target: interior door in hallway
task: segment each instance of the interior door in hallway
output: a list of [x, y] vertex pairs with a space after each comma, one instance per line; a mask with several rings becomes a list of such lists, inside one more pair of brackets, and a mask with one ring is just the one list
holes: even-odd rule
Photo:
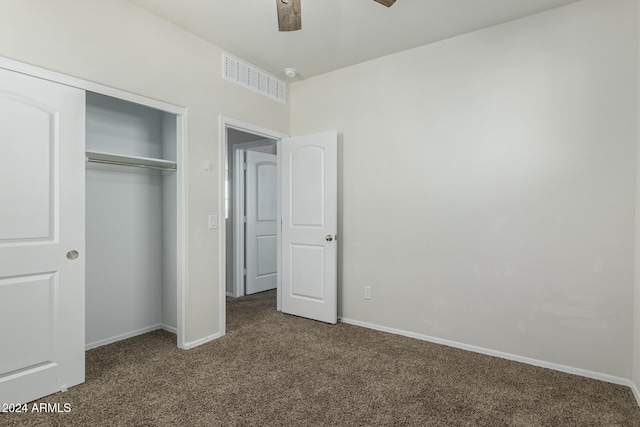
[[245, 193], [246, 201], [245, 205], [246, 217], [246, 267], [247, 273], [245, 285], [245, 294], [251, 294], [277, 288], [277, 155], [248, 150], [246, 154], [246, 188]]
[[84, 382], [85, 331], [84, 256], [85, 225], [84, 200], [84, 139], [85, 93], [81, 90], [0, 68], [0, 403], [25, 403]]

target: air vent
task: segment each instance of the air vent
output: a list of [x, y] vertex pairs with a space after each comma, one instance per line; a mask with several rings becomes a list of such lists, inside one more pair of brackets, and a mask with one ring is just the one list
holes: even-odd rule
[[249, 88], [280, 101], [286, 104], [286, 83], [263, 71], [255, 67], [228, 55], [224, 53], [223, 58], [223, 75], [225, 79], [236, 83], [242, 86]]

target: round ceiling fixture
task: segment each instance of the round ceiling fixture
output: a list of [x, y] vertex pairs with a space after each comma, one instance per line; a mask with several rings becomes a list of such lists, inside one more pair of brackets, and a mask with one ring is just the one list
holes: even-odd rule
[[286, 76], [292, 78], [296, 77], [298, 73], [296, 69], [289, 67], [288, 67], [284, 69], [284, 72]]

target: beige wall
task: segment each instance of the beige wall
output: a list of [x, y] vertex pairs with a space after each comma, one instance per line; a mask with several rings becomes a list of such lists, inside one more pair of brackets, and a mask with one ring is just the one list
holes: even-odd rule
[[[341, 133], [339, 316], [349, 319], [620, 378], [631, 378], [633, 321], [635, 160], [637, 133], [637, 0], [587, 1], [333, 72], [291, 85], [292, 135], [335, 129]], [[363, 286], [373, 287], [373, 300], [363, 300]]]
[[218, 118], [220, 114], [281, 132], [287, 132], [289, 115], [286, 105], [222, 80], [221, 50], [164, 22], [129, 3], [117, 0], [0, 0], [0, 55], [9, 58], [182, 106], [187, 107], [187, 171], [188, 266], [186, 340], [190, 342], [220, 333], [219, 312], [220, 281], [219, 276], [219, 232], [207, 229], [207, 215], [219, 213], [219, 197], [218, 170], [204, 171], [202, 166], [205, 161], [218, 165], [219, 145]]

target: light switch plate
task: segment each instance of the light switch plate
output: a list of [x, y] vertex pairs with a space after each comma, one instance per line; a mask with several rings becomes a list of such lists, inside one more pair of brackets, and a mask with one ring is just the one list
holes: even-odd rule
[[218, 216], [216, 215], [209, 215], [208, 218], [208, 223], [209, 229], [216, 229], [218, 226]]

